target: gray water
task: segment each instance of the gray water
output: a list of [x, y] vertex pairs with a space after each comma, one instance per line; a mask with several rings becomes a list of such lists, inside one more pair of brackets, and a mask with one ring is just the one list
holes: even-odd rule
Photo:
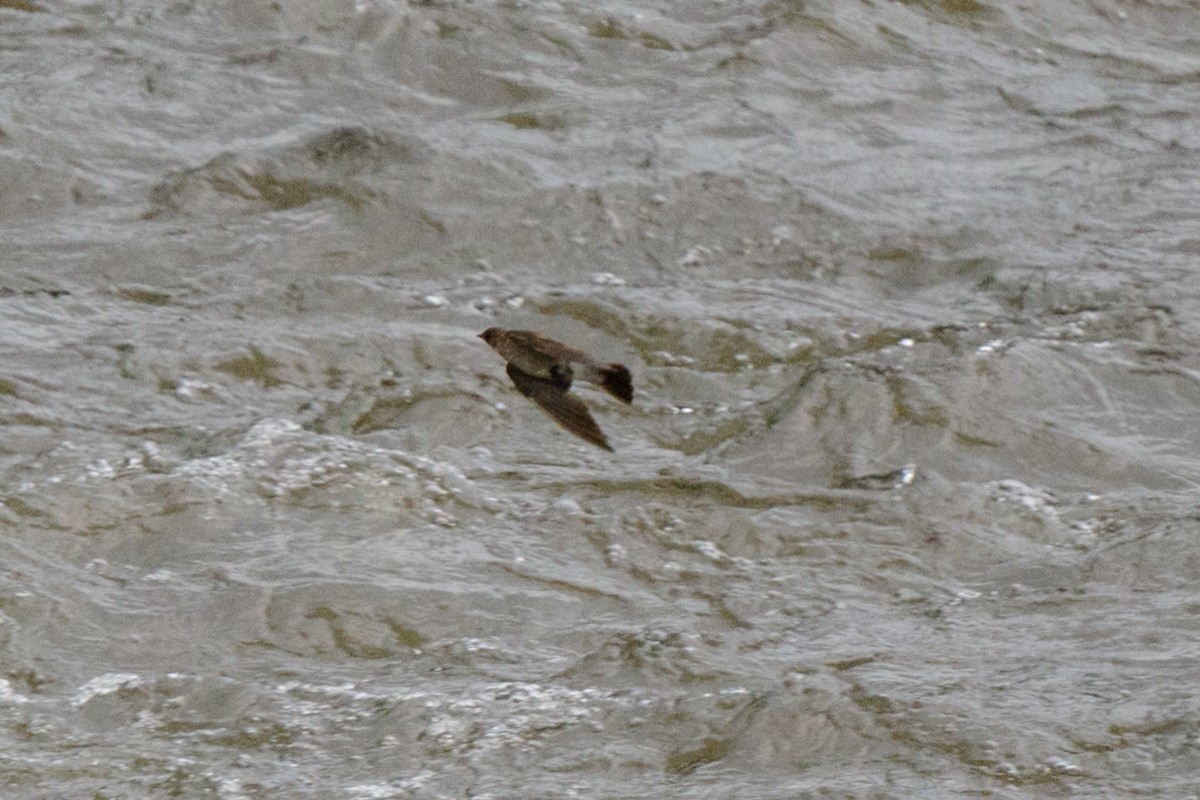
[[[9, 2], [0, 11], [0, 793], [6, 798], [657, 798], [1200, 797], [1200, 509], [1200, 3], [1179, 1], [1004, 4], [972, 0], [582, 4], [546, 2]], [[490, 325], [541, 330], [634, 370], [634, 405], [580, 388], [617, 451], [610, 455], [568, 435], [519, 395], [477, 333]]]

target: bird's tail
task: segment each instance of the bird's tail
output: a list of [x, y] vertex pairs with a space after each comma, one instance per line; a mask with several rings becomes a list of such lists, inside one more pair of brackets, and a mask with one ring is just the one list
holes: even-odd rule
[[633, 390], [631, 372], [624, 365], [613, 363], [599, 368], [600, 386], [615, 397], [627, 404], [631, 404], [633, 397]]

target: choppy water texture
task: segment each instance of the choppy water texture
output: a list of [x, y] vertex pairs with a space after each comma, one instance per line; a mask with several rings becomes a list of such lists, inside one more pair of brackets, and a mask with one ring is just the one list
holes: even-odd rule
[[[543, 2], [19, 2], [0, 7], [0, 786], [4, 798], [619, 798], [1194, 797], [1200, 794], [1200, 590], [1200, 209], [1200, 4], [1185, 1], [1007, 3], [960, 0], [586, 4]], [[564, 434], [513, 389], [498, 358], [474, 336], [487, 326], [533, 327], [634, 369], [633, 407], [582, 388], [618, 452], [612, 456]]]

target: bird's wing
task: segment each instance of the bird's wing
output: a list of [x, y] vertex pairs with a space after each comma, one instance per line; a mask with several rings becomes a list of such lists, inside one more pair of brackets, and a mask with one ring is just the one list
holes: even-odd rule
[[599, 363], [588, 353], [560, 342], [542, 334], [532, 331], [515, 330], [508, 332], [513, 340], [538, 351], [555, 360], [565, 360], [588, 365]]
[[612, 451], [606, 437], [595, 421], [584, 403], [561, 388], [552, 381], [535, 377], [509, 364], [506, 368], [507, 373], [519, 391], [532, 400], [548, 415], [564, 428], [588, 442], [607, 450]]

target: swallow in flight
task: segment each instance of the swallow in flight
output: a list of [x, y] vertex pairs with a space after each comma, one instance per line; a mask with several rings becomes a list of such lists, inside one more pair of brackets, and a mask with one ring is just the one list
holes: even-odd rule
[[559, 425], [588, 442], [610, 451], [614, 450], [583, 402], [569, 392], [575, 378], [594, 383], [624, 403], [631, 404], [633, 396], [631, 372], [622, 364], [600, 362], [588, 354], [535, 332], [491, 327], [478, 335], [507, 361], [506, 371], [518, 390], [533, 401]]

